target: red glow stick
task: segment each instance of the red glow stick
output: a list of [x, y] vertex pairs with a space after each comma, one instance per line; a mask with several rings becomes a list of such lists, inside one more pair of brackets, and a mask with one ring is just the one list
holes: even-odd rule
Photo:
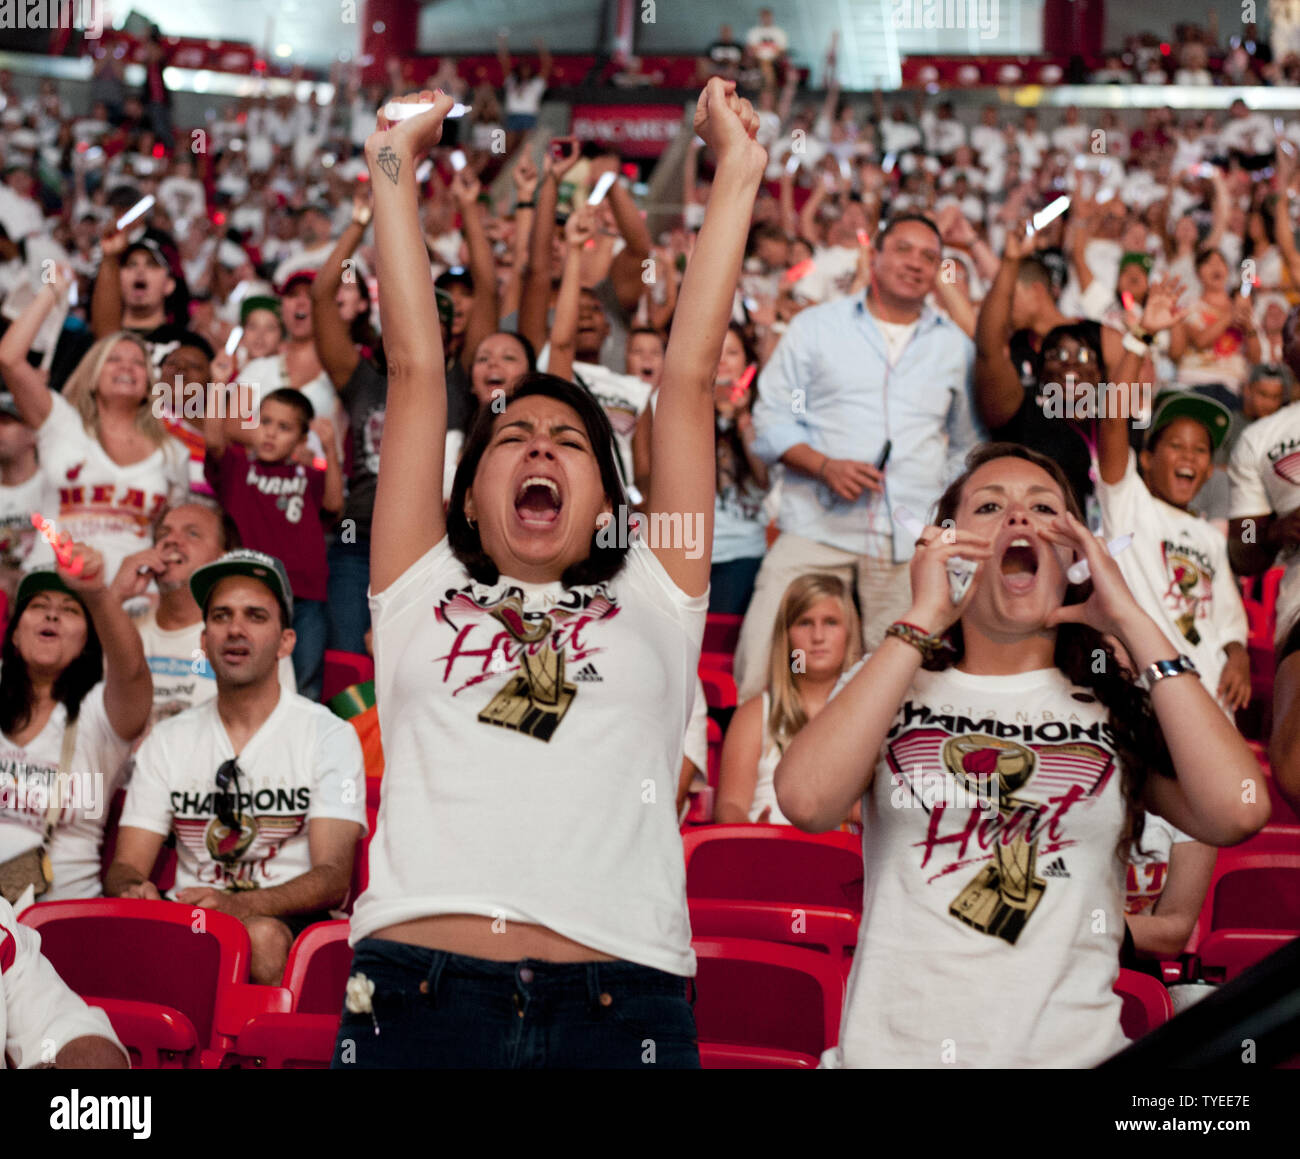
[[38, 512], [33, 512], [31, 518], [33, 525], [53, 548], [59, 565], [65, 568], [75, 577], [80, 576], [84, 566], [84, 560], [78, 557], [74, 559], [71, 548], [60, 544], [58, 530], [54, 523], [44, 517]]
[[783, 280], [787, 283], [792, 284], [805, 276], [813, 270], [814, 263], [812, 258], [800, 262], [788, 269], [783, 276]]
[[742, 401], [750, 386], [757, 372], [756, 364], [750, 364], [742, 374], [730, 388], [730, 399], [733, 404], [738, 404]]

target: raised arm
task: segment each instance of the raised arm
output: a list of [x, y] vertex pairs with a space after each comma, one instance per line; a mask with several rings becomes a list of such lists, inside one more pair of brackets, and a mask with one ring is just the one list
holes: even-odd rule
[[534, 42], [537, 49], [539, 58], [539, 77], [545, 82], [549, 82], [549, 78], [553, 68], [553, 60], [544, 39], [539, 38]]
[[91, 304], [91, 328], [95, 338], [100, 338], [121, 329], [123, 314], [120, 277], [120, 258], [127, 245], [127, 236], [114, 228], [104, 233], [101, 239], [101, 263], [96, 275]]
[[[371, 216], [370, 195], [367, 186], [362, 186], [354, 193], [352, 219], [325, 260], [312, 286], [313, 335], [318, 356], [336, 389], [342, 389], [351, 377], [360, 361], [360, 354], [335, 304], [338, 291], [344, 280], [345, 265], [360, 243]], [[358, 276], [354, 268], [351, 276]]]
[[718, 163], [705, 220], [679, 294], [679, 308], [665, 358], [659, 402], [652, 433], [652, 469], [649, 510], [653, 515], [663, 513], [666, 525], [700, 519], [704, 533], [693, 551], [685, 543], [654, 546], [656, 556], [680, 589], [692, 596], [704, 594], [709, 583], [715, 479], [713, 377], [730, 314], [755, 197], [767, 160], [766, 151], [753, 140], [759, 121], [750, 104], [736, 95], [734, 83], [712, 77], [698, 101], [694, 129], [711, 146]]
[[442, 485], [447, 415], [445, 359], [427, 253], [421, 237], [415, 167], [421, 155], [440, 140], [444, 118], [455, 102], [450, 95], [425, 91], [401, 101], [433, 103], [433, 110], [391, 125], [380, 110], [377, 131], [368, 138], [365, 149], [374, 193], [374, 215], [380, 300], [399, 306], [387, 311], [384, 325], [388, 380], [385, 440], [374, 509], [371, 554], [371, 591], [381, 593], [445, 536]]
[[[610, 278], [620, 305], [627, 311], [634, 310], [644, 286], [642, 279], [643, 263], [650, 255], [652, 243], [646, 223], [629, 189], [617, 179], [609, 190], [608, 199], [618, 230], [625, 243], [624, 249], [614, 257], [610, 269]], [[613, 157], [614, 172], [617, 172], [618, 159]]]
[[479, 343], [496, 329], [499, 321], [499, 299], [492, 245], [487, 235], [483, 219], [483, 209], [479, 202], [480, 184], [467, 168], [455, 174], [452, 183], [452, 191], [461, 215], [463, 232], [469, 252], [470, 271], [474, 281], [473, 303], [467, 320], [463, 345], [460, 354], [461, 364], [468, 372]]
[[564, 271], [555, 306], [555, 316], [551, 332], [548, 372], [564, 379], [571, 378], [575, 352], [581, 288], [581, 264], [583, 248], [587, 241], [595, 235], [596, 222], [595, 211], [588, 207], [584, 207], [570, 216], [565, 228], [566, 253]]
[[537, 167], [526, 153], [512, 168], [511, 177], [515, 192], [513, 255], [512, 267], [499, 308], [501, 319], [517, 312], [521, 303], [524, 277], [528, 266], [529, 245], [536, 214], [536, 199], [539, 183]]
[[737, 709], [728, 727], [723, 746], [713, 820], [717, 823], [748, 823], [758, 778], [758, 766], [761, 755], [763, 725], [762, 716], [763, 697], [759, 696], [751, 699]]
[[[518, 332], [528, 339], [539, 351], [547, 340], [547, 315], [550, 302], [551, 280], [551, 249], [554, 232], [559, 183], [579, 159], [578, 144], [575, 138], [559, 138], [550, 142], [543, 165], [543, 178], [537, 192], [537, 207], [530, 240], [528, 265], [520, 307]], [[556, 158], [554, 148], [558, 143], [567, 150], [563, 158]]]
[[61, 301], [64, 290], [61, 279], [55, 283], [43, 285], [33, 300], [10, 326], [0, 341], [0, 373], [8, 390], [12, 393], [23, 422], [32, 429], [37, 429], [43, 424], [51, 409], [50, 393], [43, 375], [27, 361], [27, 355], [40, 328], [51, 311]]
[[974, 337], [976, 345], [976, 402], [982, 421], [991, 431], [1003, 426], [1016, 414], [1023, 402], [1024, 390], [1009, 353], [1012, 302], [1022, 256], [1025, 251], [1023, 223], [1008, 230], [1003, 256], [997, 275], [980, 308]]

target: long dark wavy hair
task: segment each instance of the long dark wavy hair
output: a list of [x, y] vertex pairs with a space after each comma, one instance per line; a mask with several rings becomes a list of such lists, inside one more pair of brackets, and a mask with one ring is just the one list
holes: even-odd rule
[[[715, 411], [715, 450], [728, 449], [720, 454], [715, 454], [716, 464], [715, 488], [720, 494], [728, 481], [724, 478], [723, 457], [729, 458], [734, 466], [733, 481], [738, 494], [743, 495], [751, 485], [760, 492], [745, 452], [744, 442], [734, 418], [725, 431], [717, 420]], [[757, 363], [756, 351], [744, 328], [733, 321], [727, 327], [741, 342], [747, 366]], [[751, 411], [757, 385], [751, 383], [751, 389], [745, 401], [736, 411], [737, 416], [744, 411]]]
[[[0, 649], [0, 732], [10, 736], [26, 727], [30, 722], [34, 696], [34, 689], [26, 663], [15, 643], [15, 637], [21, 618], [32, 601], [41, 592], [34, 592], [14, 608], [5, 633], [3, 645]], [[101, 645], [91, 619], [80, 598], [72, 594], [82, 607], [87, 629], [86, 641], [81, 652], [56, 678], [52, 691], [53, 698], [65, 705], [68, 723], [77, 720], [83, 699], [103, 677], [103, 657]]]
[[[1147, 695], [1127, 676], [1105, 636], [1085, 624], [1065, 623], [1056, 628], [1054, 663], [1074, 684], [1091, 692], [1106, 709], [1121, 772], [1121, 788], [1125, 806], [1125, 825], [1116, 847], [1117, 858], [1126, 863], [1131, 852], [1140, 848], [1145, 816], [1142, 800], [1147, 778], [1151, 773], [1172, 778], [1176, 776], [1169, 750]], [[1058, 484], [1069, 510], [1082, 524], [1085, 520], [1067, 477], [1055, 461], [1022, 445], [994, 442], [977, 447], [968, 455], [964, 472], [946, 490], [937, 503], [936, 524], [956, 517], [964, 487], [978, 467], [1003, 458], [1019, 458], [1041, 468]], [[961, 621], [951, 627], [946, 635], [954, 650], [924, 664], [930, 670], [943, 670], [965, 655]], [[1092, 593], [1091, 579], [1082, 584], [1071, 584], [1065, 592], [1064, 605], [1084, 603]], [[1101, 665], [1095, 663], [1098, 653], [1103, 653]]]
[[[548, 397], [568, 405], [578, 414], [597, 461], [604, 493], [616, 513], [629, 505], [615, 458], [613, 429], [603, 409], [588, 390], [557, 376], [536, 372], [521, 376], [509, 393], [509, 403], [530, 396]], [[477, 582], [495, 584], [501, 575], [496, 564], [484, 549], [476, 525], [469, 524], [464, 511], [466, 493], [472, 486], [480, 462], [492, 438], [499, 415], [489, 406], [480, 409], [466, 438], [448, 504], [447, 528], [451, 549]], [[566, 588], [611, 580], [623, 568], [628, 548], [600, 544], [594, 527], [589, 555], [566, 569], [560, 580]]]

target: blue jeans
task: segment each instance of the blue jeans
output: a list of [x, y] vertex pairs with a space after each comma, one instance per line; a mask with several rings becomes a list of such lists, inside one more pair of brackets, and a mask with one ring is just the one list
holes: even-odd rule
[[551, 963], [540, 961], [497, 962], [369, 937], [356, 944], [351, 976], [364, 975], [374, 986], [371, 1012], [356, 1014], [344, 1009], [332, 1069], [413, 1069], [436, 1068], [495, 1069], [699, 1069], [695, 1021], [686, 994], [688, 979], [629, 962]]
[[331, 542], [328, 553], [329, 576], [328, 589], [329, 630], [328, 648], [358, 654], [365, 654], [364, 634], [371, 625], [367, 594], [370, 571], [370, 545], [368, 540], [355, 543], [345, 543], [337, 538]]
[[748, 607], [763, 556], [712, 564], [710, 583], [709, 613], [743, 615]]
[[294, 599], [293, 628], [298, 637], [291, 655], [299, 694], [313, 700], [319, 700], [322, 692], [327, 619], [325, 602], [317, 600]]

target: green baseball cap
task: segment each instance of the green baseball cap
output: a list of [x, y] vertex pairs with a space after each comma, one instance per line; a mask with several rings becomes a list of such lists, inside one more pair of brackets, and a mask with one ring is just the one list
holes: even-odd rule
[[240, 306], [240, 325], [246, 325], [249, 315], [256, 310], [267, 310], [276, 316], [278, 321], [281, 316], [280, 302], [278, 298], [262, 295], [254, 295], [245, 299]]
[[44, 566], [35, 568], [23, 575], [15, 595], [14, 606], [19, 606], [38, 593], [46, 591], [55, 591], [70, 595], [82, 603], [82, 597], [70, 588], [57, 573], [55, 566]]
[[195, 570], [189, 581], [191, 593], [205, 614], [209, 595], [218, 582], [230, 576], [247, 576], [263, 583], [277, 599], [284, 614], [284, 627], [291, 627], [293, 614], [293, 599], [291, 586], [284, 565], [278, 558], [250, 549], [241, 549], [226, 553], [218, 559]]
[[1177, 418], [1188, 417], [1202, 424], [1209, 433], [1213, 450], [1217, 450], [1222, 444], [1230, 428], [1231, 415], [1227, 408], [1214, 399], [1193, 391], [1169, 391], [1160, 396], [1150, 427], [1146, 434], [1145, 445], [1149, 447], [1156, 433]]

